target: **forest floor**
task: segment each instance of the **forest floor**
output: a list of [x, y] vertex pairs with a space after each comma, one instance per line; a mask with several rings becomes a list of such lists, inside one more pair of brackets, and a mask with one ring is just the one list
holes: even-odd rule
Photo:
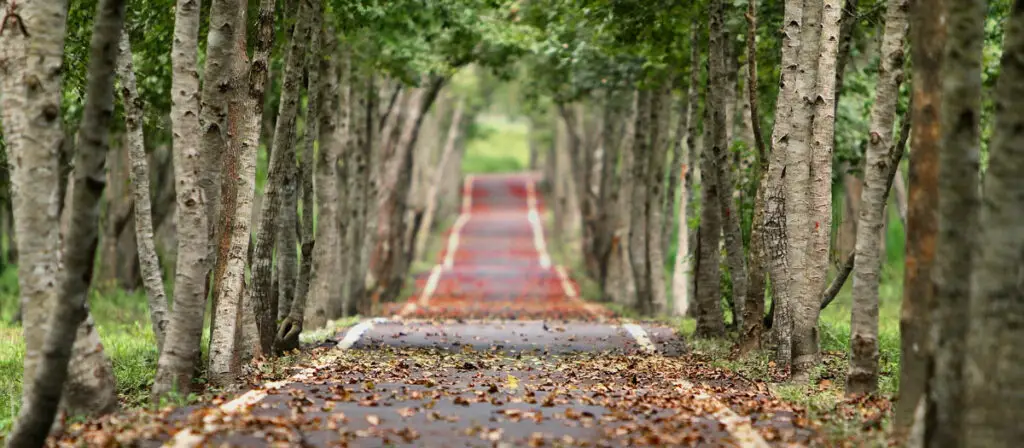
[[[584, 301], [566, 269], [552, 262], [541, 224], [541, 205], [531, 176], [471, 176], [466, 183], [462, 213], [445, 236], [446, 242], [433, 269], [417, 277], [415, 292], [407, 302], [395, 304], [383, 314], [391, 317], [365, 320], [342, 331], [336, 338], [296, 356], [256, 366], [247, 380], [251, 390], [240, 395], [212, 396], [207, 403], [149, 412], [129, 412], [91, 422], [73, 424], [58, 445], [219, 446], [223, 444], [251, 446], [732, 446], [751, 447], [800, 445], [837, 446], [828, 429], [838, 421], [871, 429], [884, 419], [886, 402], [849, 401], [828, 418], [811, 418], [803, 407], [780, 397], [768, 379], [753, 379], [720, 362], [722, 344], [686, 342], [674, 327], [655, 322], [641, 323], [618, 317], [603, 306]], [[848, 446], [866, 446], [858, 440], [846, 439]]]

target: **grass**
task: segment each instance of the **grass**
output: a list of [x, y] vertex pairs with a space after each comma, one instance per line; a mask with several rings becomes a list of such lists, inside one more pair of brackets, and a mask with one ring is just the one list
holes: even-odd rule
[[[159, 355], [150, 323], [145, 293], [141, 290], [131, 293], [116, 289], [108, 291], [95, 290], [90, 297], [90, 311], [95, 320], [106, 353], [112, 362], [121, 408], [136, 408], [146, 406], [150, 403], [150, 393]], [[16, 269], [12, 267], [0, 274], [0, 434], [8, 433], [19, 409], [22, 386], [22, 367], [24, 348], [21, 325], [12, 324], [11, 320], [17, 308], [18, 294]], [[315, 344], [337, 334], [339, 330], [358, 322], [359, 316], [329, 322], [324, 328], [302, 334], [301, 341], [306, 344]], [[204, 361], [208, 345], [208, 321], [203, 336], [202, 348]], [[185, 403], [200, 400], [200, 396], [193, 395], [185, 399]], [[197, 378], [196, 382], [203, 383], [203, 378]]]
[[528, 127], [525, 121], [511, 119], [502, 115], [483, 114], [478, 117], [472, 134], [466, 145], [466, 152], [462, 165], [462, 172], [467, 173], [492, 173], [521, 171], [527, 169], [529, 162]]
[[[94, 292], [90, 298], [91, 313], [95, 320], [106, 352], [112, 361], [120, 402], [123, 407], [137, 407], [148, 403], [150, 389], [155, 372], [158, 356], [155, 338], [150, 327], [147, 307], [144, 293], [128, 293], [118, 290], [108, 292]], [[11, 323], [18, 301], [16, 269], [10, 268], [0, 275], [0, 434], [8, 431], [20, 407], [20, 397], [22, 386], [22, 365], [24, 350], [21, 327]]]

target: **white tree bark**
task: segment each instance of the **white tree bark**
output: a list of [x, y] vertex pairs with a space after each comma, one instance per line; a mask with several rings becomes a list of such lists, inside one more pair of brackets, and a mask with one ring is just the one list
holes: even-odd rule
[[200, 151], [199, 98], [199, 77], [197, 72], [198, 38], [200, 19], [200, 0], [179, 0], [177, 4], [172, 52], [172, 109], [171, 113], [172, 131], [176, 155], [174, 161], [177, 201], [178, 248], [173, 311], [153, 386], [153, 395], [158, 399], [172, 392], [186, 394], [190, 391], [195, 362], [199, 356], [206, 302], [205, 289], [208, 255], [207, 217], [202, 189], [199, 183], [199, 173], [203, 170]]
[[903, 78], [904, 46], [907, 30], [907, 0], [890, 0], [887, 7], [885, 29], [881, 45], [881, 60], [874, 104], [871, 111], [870, 131], [867, 150], [859, 220], [856, 227], [857, 231], [853, 286], [853, 305], [851, 309], [851, 357], [846, 387], [848, 393], [864, 394], [874, 392], [877, 388], [879, 362], [878, 339], [878, 289], [880, 280], [882, 247], [878, 242], [882, 235], [885, 205], [890, 182], [889, 177], [892, 162], [889, 152], [893, 142], [893, 128], [900, 87]]
[[[79, 136], [79, 147], [74, 157], [73, 189], [64, 214], [68, 219], [65, 271], [60, 274], [58, 294], [47, 319], [45, 340], [41, 352], [43, 356], [33, 376], [26, 377], [24, 381], [33, 383], [7, 444], [12, 447], [41, 446], [48, 436], [62, 399], [77, 409], [98, 412], [110, 412], [116, 405], [112, 366], [103, 354], [102, 346], [97, 339], [76, 368], [69, 368], [78, 334], [96, 334], [88, 318], [87, 301], [98, 240], [100, 201], [105, 185], [104, 166], [114, 106], [114, 68], [117, 57], [117, 45], [125, 14], [125, 0], [104, 0], [99, 2], [91, 39], [86, 94]], [[42, 25], [29, 52], [28, 77], [48, 83], [45, 96], [29, 88], [29, 105], [43, 106], [41, 116], [31, 113], [26, 141], [34, 143], [62, 135], [60, 115], [47, 112], [60, 109], [60, 67], [63, 55], [65, 4], [39, 2], [34, 10], [34, 24]], [[67, 395], [61, 394], [70, 375], [79, 375], [75, 382], [76, 388], [66, 388]], [[47, 154], [46, 147], [37, 147], [39, 154]], [[84, 322], [85, 332], [76, 331]]]
[[160, 261], [155, 247], [150, 190], [150, 174], [147, 156], [145, 150], [143, 130], [143, 103], [138, 92], [132, 60], [132, 51], [128, 35], [124, 32], [119, 43], [120, 56], [118, 60], [117, 69], [125, 112], [126, 137], [131, 163], [130, 181], [133, 189], [136, 234], [142, 278], [147, 294], [151, 323], [157, 342], [159, 351], [162, 351], [166, 331], [169, 321], [169, 314]]

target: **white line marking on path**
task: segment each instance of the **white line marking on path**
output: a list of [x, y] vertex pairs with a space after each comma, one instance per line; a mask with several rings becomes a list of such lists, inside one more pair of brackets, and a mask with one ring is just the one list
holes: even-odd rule
[[534, 238], [534, 245], [539, 255], [540, 266], [544, 269], [551, 268], [551, 259], [547, 249], [537, 205], [537, 201], [535, 184], [535, 180], [529, 179], [526, 186], [527, 192], [528, 213], [527, 217], [530, 224]]
[[636, 341], [644, 351], [650, 354], [653, 354], [657, 352], [656, 347], [649, 337], [645, 330], [641, 326], [630, 323], [622, 324], [622, 328], [626, 330]]
[[455, 254], [459, 245], [459, 240], [461, 231], [471, 218], [472, 200], [472, 188], [474, 180], [474, 175], [468, 175], [465, 181], [463, 188], [462, 209], [450, 233], [447, 248], [443, 262], [444, 270], [451, 270], [453, 266]]
[[352, 347], [364, 334], [372, 329], [376, 323], [385, 323], [389, 320], [385, 318], [374, 318], [365, 320], [349, 329], [346, 333], [345, 337], [336, 345], [335, 349], [340, 350], [346, 350]]
[[[703, 393], [694, 396], [695, 399], [708, 401], [717, 409], [711, 414], [725, 427], [726, 431], [736, 439], [740, 448], [767, 448], [770, 446], [763, 438], [753, 427], [749, 417], [741, 417], [724, 404], [714, 397]], [[675, 384], [684, 389], [693, 389], [693, 384], [685, 380], [681, 380]]]
[[580, 298], [577, 289], [572, 283], [565, 268], [560, 265], [558, 265], [553, 268], [559, 277], [562, 288], [568, 298], [573, 301], [578, 302], [584, 310], [588, 312], [591, 316], [595, 318], [601, 323], [605, 322], [606, 319], [602, 313], [596, 310], [597, 306], [591, 304]]

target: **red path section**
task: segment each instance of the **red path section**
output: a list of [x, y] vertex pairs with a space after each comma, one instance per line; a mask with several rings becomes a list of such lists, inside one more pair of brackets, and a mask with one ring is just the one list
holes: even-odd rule
[[432, 319], [441, 318], [467, 319], [474, 318], [599, 320], [611, 316], [610, 312], [602, 307], [584, 302], [578, 296], [578, 285], [571, 280], [564, 269], [552, 263], [542, 225], [543, 203], [536, 189], [536, 177], [532, 175], [470, 175], [465, 181], [460, 215], [444, 236], [445, 240], [434, 267], [427, 273], [417, 275], [415, 293], [406, 303], [390, 306], [384, 314], [410, 318]]

